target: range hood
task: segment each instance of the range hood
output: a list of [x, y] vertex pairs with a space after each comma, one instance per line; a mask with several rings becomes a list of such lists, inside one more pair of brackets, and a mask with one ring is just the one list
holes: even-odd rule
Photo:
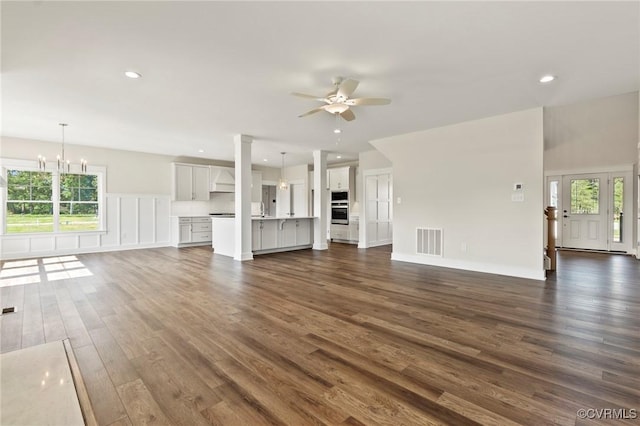
[[211, 175], [210, 192], [225, 192], [227, 193], [235, 191], [235, 173], [233, 168], [219, 167], [211, 167]]

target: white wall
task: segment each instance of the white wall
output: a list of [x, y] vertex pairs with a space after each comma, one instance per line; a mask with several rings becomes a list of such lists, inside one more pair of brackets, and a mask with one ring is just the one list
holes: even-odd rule
[[387, 168], [392, 167], [391, 161], [382, 153], [376, 150], [370, 150], [372, 151], [361, 152], [359, 155], [359, 166], [361, 170], [383, 169]]
[[[394, 199], [394, 214], [393, 259], [544, 280], [543, 257], [543, 110], [538, 108], [429, 130], [372, 141], [372, 145], [393, 163]], [[444, 241], [443, 258], [416, 254], [416, 231], [418, 227], [442, 228]], [[512, 202], [513, 183], [522, 183], [524, 187], [524, 202]]]
[[262, 171], [262, 181], [277, 182], [280, 177], [281, 170], [280, 168], [272, 167], [258, 166], [254, 165], [251, 170]]
[[[75, 145], [66, 145], [66, 157], [77, 163], [82, 158], [87, 159], [91, 165], [107, 166], [107, 172], [106, 191], [112, 193], [163, 194], [170, 195], [171, 185], [171, 171], [168, 163], [172, 162], [172, 157], [143, 153]], [[60, 144], [32, 140], [3, 137], [0, 155], [4, 158], [35, 160], [38, 155], [44, 155], [48, 162], [53, 162], [60, 150]]]
[[544, 107], [544, 171], [562, 171], [634, 164], [638, 154], [637, 148], [639, 127], [639, 105], [638, 92], [597, 99], [568, 105], [548, 107]]

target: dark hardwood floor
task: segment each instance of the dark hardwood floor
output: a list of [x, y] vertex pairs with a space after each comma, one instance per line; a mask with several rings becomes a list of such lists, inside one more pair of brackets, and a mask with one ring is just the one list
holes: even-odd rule
[[390, 248], [359, 250], [350, 245], [332, 244], [329, 251], [303, 251], [261, 256], [244, 264], [213, 254], [209, 248], [163, 248], [2, 263], [2, 306], [17, 306], [17, 313], [0, 316], [2, 352], [69, 337], [83, 376], [97, 420], [102, 425], [155, 424], [207, 425], [284, 424], [288, 425], [433, 424], [529, 424], [638, 424], [639, 419], [580, 419], [579, 410], [590, 409], [588, 416], [631, 417], [640, 409], [640, 262], [629, 256], [560, 252], [558, 272], [545, 282], [460, 271], [390, 261]]

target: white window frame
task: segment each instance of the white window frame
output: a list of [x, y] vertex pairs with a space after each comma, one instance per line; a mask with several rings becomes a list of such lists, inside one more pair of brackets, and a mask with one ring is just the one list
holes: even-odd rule
[[[106, 233], [106, 177], [107, 169], [103, 166], [88, 166], [85, 174], [98, 175], [98, 223], [99, 225], [97, 230], [78, 231], [59, 231], [59, 198], [60, 184], [59, 173], [55, 164], [48, 164], [44, 171], [52, 173], [52, 196], [54, 223], [54, 230], [50, 232], [24, 233], [7, 233], [6, 226], [8, 191], [7, 170], [11, 169], [25, 171], [40, 172], [37, 161], [10, 159], [0, 159], [0, 174], [2, 182], [2, 187], [0, 193], [0, 201], [1, 207], [0, 212], [1, 230], [0, 228], [1, 235], [7, 236], [30, 235], [64, 235]], [[74, 174], [83, 174], [80, 169], [80, 165], [71, 165], [69, 173]]]

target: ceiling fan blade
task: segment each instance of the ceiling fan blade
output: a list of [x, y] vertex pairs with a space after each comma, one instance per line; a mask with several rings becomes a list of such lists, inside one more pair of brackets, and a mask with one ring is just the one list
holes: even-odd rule
[[359, 83], [357, 80], [349, 79], [342, 82], [339, 87], [337, 92], [337, 96], [345, 99], [349, 98], [356, 89]]
[[391, 103], [391, 99], [381, 98], [358, 98], [354, 99], [349, 99], [345, 101], [345, 104], [352, 106], [365, 105], [386, 105]]
[[343, 119], [347, 121], [351, 121], [355, 119], [356, 118], [355, 115], [351, 109], [348, 109], [346, 110], [340, 114]]
[[291, 95], [299, 97], [313, 99], [321, 101], [324, 101], [324, 98], [312, 95], [301, 93], [296, 92], [292, 92]]
[[309, 111], [298, 116], [299, 118], [307, 116], [318, 112], [324, 110], [324, 106], [322, 106], [317, 108], [316, 108]]

